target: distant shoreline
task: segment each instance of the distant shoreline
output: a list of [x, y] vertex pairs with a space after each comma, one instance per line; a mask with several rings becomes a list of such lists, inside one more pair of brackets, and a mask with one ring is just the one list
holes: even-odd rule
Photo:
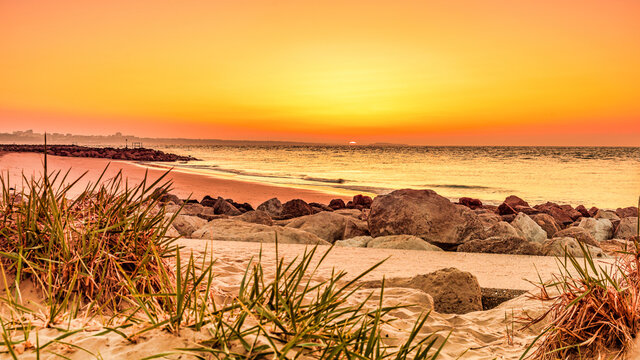
[[[84, 158], [102, 158], [118, 160], [151, 161], [162, 162], [187, 161], [198, 160], [190, 156], [184, 156], [168, 153], [158, 150], [140, 147], [126, 147], [122, 148], [108, 147], [93, 147], [73, 145], [47, 145], [46, 150], [48, 155]], [[26, 144], [14, 145], [0, 144], [0, 152], [16, 152], [21, 153], [25, 152], [36, 153], [44, 153], [45, 149], [45, 145], [30, 145]]]

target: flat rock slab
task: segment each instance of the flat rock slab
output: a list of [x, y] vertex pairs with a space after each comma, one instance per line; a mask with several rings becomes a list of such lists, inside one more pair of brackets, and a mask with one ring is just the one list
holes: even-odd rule
[[[434, 252], [409, 250], [358, 248], [339, 247], [332, 250], [319, 270], [318, 275], [329, 276], [332, 268], [346, 271], [351, 277], [363, 272], [380, 261], [387, 259], [381, 266], [363, 278], [363, 280], [380, 280], [383, 276], [387, 278], [406, 277], [429, 273], [443, 268], [454, 267], [471, 273], [476, 276], [481, 287], [502, 289], [531, 290], [534, 286], [526, 280], [537, 282], [539, 273], [543, 279], [548, 280], [559, 271], [555, 257], [518, 255], [448, 252]], [[275, 244], [267, 244], [227, 241], [216, 241], [197, 239], [181, 239], [178, 244], [186, 246], [186, 250], [202, 251], [206, 248], [216, 257], [240, 264], [246, 264], [252, 258], [257, 258], [261, 250], [265, 267], [275, 263]], [[291, 259], [302, 254], [310, 246], [294, 244], [278, 244], [279, 256]], [[323, 253], [330, 247], [319, 246], [318, 252]]]

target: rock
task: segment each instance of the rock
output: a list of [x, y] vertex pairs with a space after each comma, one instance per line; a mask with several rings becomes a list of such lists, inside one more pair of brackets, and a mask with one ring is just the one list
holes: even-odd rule
[[459, 200], [459, 204], [470, 208], [471, 209], [476, 210], [474, 209], [482, 208], [483, 204], [482, 203], [479, 199], [475, 199], [467, 197], [461, 197]]
[[514, 215], [517, 213], [515, 209], [514, 209], [509, 205], [503, 202], [497, 209], [497, 213], [500, 215]]
[[522, 199], [514, 195], [509, 195], [503, 202], [513, 208], [517, 206], [530, 207], [528, 203]]
[[248, 211], [243, 214], [236, 217], [234, 219], [244, 221], [246, 222], [260, 224], [269, 226], [273, 225], [273, 221], [270, 215], [266, 211], [258, 210]]
[[519, 213], [516, 217], [511, 223], [511, 224], [526, 240], [542, 244], [547, 238], [547, 233], [534, 221], [527, 215], [523, 213]]
[[376, 237], [388, 235], [415, 235], [433, 244], [450, 247], [454, 247], [472, 238], [484, 238], [484, 229], [476, 214], [471, 210], [463, 206], [453, 204], [447, 199], [430, 190], [416, 190], [406, 189], [394, 191], [386, 195], [377, 196], [373, 202], [368, 220], [369, 230], [372, 236]]
[[525, 255], [542, 255], [542, 247], [540, 243], [527, 241], [520, 236], [515, 237], [491, 237], [483, 240], [479, 239], [468, 241], [461, 245], [457, 248], [457, 252], [484, 253], [504, 254]]
[[531, 219], [543, 229], [547, 234], [547, 238], [552, 238], [559, 229], [558, 225], [554, 218], [547, 214], [542, 213], [540, 214], [535, 214], [531, 216]]
[[617, 227], [621, 220], [617, 215], [615, 212], [607, 210], [599, 210], [594, 217], [596, 219], [606, 219], [610, 220], [613, 226]]
[[[357, 220], [350, 217], [338, 214], [334, 212], [321, 212], [316, 214], [299, 217], [294, 219], [285, 226], [289, 228], [295, 228], [303, 230], [313, 234], [333, 244], [337, 240], [341, 240], [345, 238], [345, 232], [349, 227], [349, 237], [360, 236], [365, 234], [357, 231], [358, 226], [354, 224]], [[364, 221], [360, 226], [365, 227]]]
[[344, 232], [343, 239], [346, 239], [359, 236], [366, 236], [370, 235], [367, 222], [365, 221], [348, 217], [351, 221], [347, 221]]
[[624, 208], [618, 208], [615, 212], [617, 216], [621, 219], [623, 219], [629, 217], [638, 217], [638, 208], [636, 207], [628, 207]]
[[198, 213], [196, 216], [208, 221], [219, 218], [224, 218], [228, 217], [228, 215], [222, 214], [215, 214], [214, 210], [212, 207], [208, 207], [204, 206], [202, 212]]
[[598, 246], [599, 244], [591, 234], [590, 232], [583, 228], [579, 227], [570, 227], [559, 231], [554, 234], [554, 237], [569, 237], [573, 238], [582, 243], [593, 246]]
[[[543, 253], [547, 256], [565, 257], [565, 253], [575, 257], [584, 257], [584, 253], [576, 239], [569, 237], [557, 237], [547, 240], [543, 245]], [[588, 245], [585, 245], [585, 250], [590, 252], [592, 258], [601, 258], [606, 256], [600, 248]]]
[[494, 213], [488, 212], [484, 212], [486, 213], [482, 213], [478, 214], [478, 217], [482, 224], [485, 229], [487, 229], [502, 221], [503, 221], [501, 216]]
[[265, 211], [266, 212], [272, 217], [278, 217], [282, 214], [283, 206], [279, 199], [275, 198], [273, 198], [264, 202], [257, 207], [257, 210]]
[[580, 205], [576, 207], [576, 211], [577, 211], [580, 213], [582, 217], [591, 217], [591, 215], [587, 209], [582, 205]]
[[181, 237], [181, 235], [172, 224], [167, 229], [166, 234], [165, 232], [165, 237], [172, 238], [176, 238]]
[[213, 209], [215, 214], [220, 214], [232, 216], [236, 216], [241, 214], [241, 212], [234, 206], [223, 198], [219, 197], [216, 201], [213, 206]]
[[546, 204], [535, 205], [534, 208], [553, 217], [558, 224], [564, 225], [568, 225], [579, 218], [581, 214], [570, 206], [568, 205], [560, 205], [550, 202], [544, 203]]
[[390, 236], [385, 236], [373, 238], [373, 240], [369, 241], [366, 246], [370, 248], [401, 249], [406, 250], [439, 251], [444, 251], [436, 246], [431, 244], [420, 238], [412, 235], [388, 235]]
[[204, 208], [202, 205], [195, 203], [187, 203], [181, 208], [183, 209], [179, 212], [183, 215], [196, 216], [204, 212]]
[[615, 238], [628, 240], [633, 237], [638, 235], [638, 217], [624, 217], [620, 222], [617, 227], [615, 233]]
[[232, 205], [242, 213], [243, 213], [254, 210], [252, 206], [248, 203], [238, 203], [234, 201], [231, 199], [225, 199], [226, 201]]
[[368, 242], [374, 239], [370, 236], [358, 236], [356, 237], [355, 237], [343, 240], [339, 240], [334, 243], [335, 246], [346, 247], [358, 247], [362, 248], [367, 247]]
[[578, 227], [583, 228], [588, 231], [594, 237], [596, 241], [602, 241], [607, 240], [612, 238], [613, 234], [613, 225], [609, 219], [601, 218], [600, 219], [594, 218], [583, 218], [579, 223]]
[[533, 208], [527, 206], [523, 206], [518, 205], [513, 207], [513, 209], [518, 213], [523, 213], [527, 215], [531, 215], [538, 214], [541, 212]]
[[219, 199], [215, 198], [214, 198], [208, 195], [206, 195], [200, 202], [200, 204], [206, 207], [213, 207], [217, 201]]
[[503, 221], [500, 221], [486, 231], [487, 237], [521, 237], [524, 239], [523, 235], [518, 230], [508, 223]]
[[345, 209], [347, 208], [343, 209], [335, 210], [335, 213], [338, 214], [352, 217], [356, 219], [362, 219], [363, 212], [361, 210], [355, 209]]
[[334, 210], [344, 209], [346, 206], [343, 200], [341, 199], [332, 199], [329, 204], [329, 207], [333, 209]]
[[359, 194], [354, 196], [352, 202], [354, 206], [361, 206], [364, 208], [370, 208], [371, 205], [373, 201], [371, 197]]
[[281, 216], [285, 218], [292, 218], [304, 216], [313, 214], [311, 207], [304, 201], [300, 199], [293, 199], [283, 204]]
[[[461, 271], [455, 268], [445, 268], [428, 274], [418, 275], [411, 278], [393, 278], [385, 280], [385, 287], [400, 288], [411, 288], [421, 290], [433, 297], [436, 312], [443, 313], [463, 314], [482, 310], [481, 289], [476, 277], [470, 273]], [[381, 287], [381, 281], [371, 281], [363, 283], [363, 287]]]
[[[207, 220], [205, 220], [199, 217], [195, 216], [181, 215], [177, 215], [172, 223], [173, 226], [179, 234], [185, 237], [190, 237], [193, 232], [201, 228], [207, 224]], [[174, 214], [166, 214], [164, 218], [170, 219]]]
[[588, 211], [588, 212], [590, 216], [590, 217], [594, 217], [597, 213], [600, 210], [596, 207], [591, 207]]
[[334, 210], [330, 207], [326, 205], [315, 202], [312, 202], [308, 204], [315, 210], [317, 209], [318, 210], [314, 212], [326, 211], [329, 212], [333, 212]]
[[329, 245], [329, 243], [315, 235], [299, 229], [250, 223], [233, 219], [217, 219], [211, 221], [203, 227], [191, 234], [192, 238], [208, 239], [222, 241], [235, 241], [274, 243], [276, 239], [276, 235], [279, 243], [288, 244], [312, 244]]
[[179, 199], [176, 195], [168, 193], [164, 193], [166, 194], [161, 195], [158, 200], [160, 203], [173, 204], [178, 205], [182, 205], [183, 201]]

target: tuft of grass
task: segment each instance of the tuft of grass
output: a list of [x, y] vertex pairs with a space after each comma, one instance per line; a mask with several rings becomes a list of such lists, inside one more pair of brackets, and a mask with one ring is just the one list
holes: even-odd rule
[[625, 352], [640, 332], [640, 244], [634, 239], [634, 249], [624, 253], [609, 265], [597, 264], [584, 246], [580, 244], [584, 258], [579, 259], [569, 254], [565, 255], [564, 261], [560, 261], [560, 272], [552, 282], [539, 284], [540, 294], [537, 298], [544, 301], [553, 301], [549, 310], [538, 318], [530, 319], [527, 327], [547, 319], [549, 324], [542, 333], [527, 350], [522, 358], [548, 359], [615, 358], [623, 357]]

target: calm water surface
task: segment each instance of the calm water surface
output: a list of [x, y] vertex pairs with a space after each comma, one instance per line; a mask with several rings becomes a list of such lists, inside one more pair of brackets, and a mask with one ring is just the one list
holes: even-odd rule
[[348, 194], [361, 193], [382, 194], [398, 188], [432, 189], [451, 199], [467, 196], [478, 198], [487, 203], [500, 203], [507, 195], [515, 194], [534, 204], [549, 201], [612, 208], [637, 204], [640, 193], [640, 148], [566, 147], [432, 147], [404, 146], [400, 147], [354, 146], [184, 146], [158, 147], [166, 151], [193, 156], [203, 160], [178, 165], [181, 169], [268, 183], [338, 191]]

